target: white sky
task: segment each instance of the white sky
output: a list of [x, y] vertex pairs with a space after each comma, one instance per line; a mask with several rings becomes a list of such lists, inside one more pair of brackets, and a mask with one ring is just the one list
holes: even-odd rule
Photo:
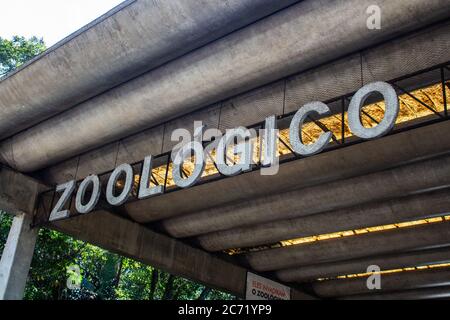
[[124, 0], [0, 0], [0, 37], [9, 39], [14, 35], [24, 36], [28, 38], [32, 36], [43, 37], [47, 47], [49, 47], [108, 11]]

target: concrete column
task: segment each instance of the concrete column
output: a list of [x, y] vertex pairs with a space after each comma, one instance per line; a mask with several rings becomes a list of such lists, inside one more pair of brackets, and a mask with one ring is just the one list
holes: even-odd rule
[[19, 214], [14, 217], [13, 221], [4, 250], [1, 256], [0, 263], [0, 300], [19, 300], [23, 298], [24, 291], [37, 237], [37, 229], [30, 229], [31, 220], [28, 214]]

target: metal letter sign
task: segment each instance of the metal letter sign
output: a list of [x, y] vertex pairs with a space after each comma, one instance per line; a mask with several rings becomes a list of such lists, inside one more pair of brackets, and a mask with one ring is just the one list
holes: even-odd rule
[[321, 152], [326, 146], [330, 141], [332, 136], [331, 132], [322, 133], [315, 143], [308, 145], [303, 144], [303, 142], [299, 133], [302, 126], [308, 116], [312, 113], [316, 113], [320, 115], [323, 115], [330, 112], [329, 107], [325, 104], [321, 102], [313, 102], [305, 105], [297, 112], [291, 122], [290, 129], [290, 134], [289, 134], [292, 147], [295, 152], [303, 156], [310, 156]]
[[[216, 153], [215, 165], [218, 171], [225, 176], [232, 176], [252, 170], [254, 152], [257, 135], [254, 130], [241, 127], [229, 130], [215, 142], [204, 147], [202, 143], [204, 138], [203, 125], [195, 130], [194, 139], [176, 151], [171, 151], [175, 157], [172, 162], [172, 169], [173, 179], [176, 185], [181, 188], [187, 188], [196, 184], [201, 178], [205, 168], [207, 158], [211, 156], [213, 146]], [[385, 135], [394, 127], [399, 111], [399, 105], [398, 96], [394, 88], [386, 82], [374, 82], [364, 86], [355, 93], [351, 100], [348, 111], [348, 125], [354, 135], [363, 139], [374, 139]], [[106, 189], [106, 199], [110, 205], [119, 206], [125, 203], [130, 196], [135, 182], [140, 180], [137, 199], [145, 199], [165, 193], [165, 185], [150, 186], [153, 156], [148, 155], [143, 162], [140, 176], [135, 177], [132, 166], [126, 163], [119, 166], [110, 174]], [[324, 115], [330, 112], [330, 108], [322, 102], [317, 101], [306, 104], [300, 108], [294, 116], [289, 127], [289, 137], [293, 152], [303, 156], [311, 156], [320, 152], [328, 145], [332, 138], [332, 133], [324, 129], [316, 141], [310, 144], [303, 143], [301, 135], [301, 129], [306, 119], [314, 114]], [[260, 153], [261, 157], [261, 174], [265, 175], [263, 170], [278, 163], [278, 132], [276, 126], [276, 116], [266, 118], [265, 129], [261, 131]], [[98, 176], [90, 175], [82, 181], [76, 194], [75, 209], [82, 215], [95, 209], [100, 197], [101, 188]], [[379, 124], [371, 128], [364, 127], [361, 121], [361, 113], [366, 100], [374, 93], [379, 93], [384, 97], [385, 111], [383, 119]], [[63, 209], [71, 198], [76, 188], [76, 182], [72, 180], [56, 187], [55, 192], [62, 194], [50, 214], [49, 221], [66, 218], [70, 215], [69, 210]], [[183, 169], [183, 162], [188, 158], [196, 157], [192, 172], [188, 176]], [[92, 189], [89, 200], [84, 199], [87, 188]], [[234, 164], [231, 158], [238, 157], [238, 161]], [[274, 173], [278, 172], [277, 165]], [[121, 176], [123, 181], [119, 180]]]
[[[367, 85], [360, 89], [353, 97], [350, 103], [348, 113], [348, 118], [350, 130], [359, 137], [365, 139], [374, 139], [382, 136], [386, 134], [394, 127], [399, 111], [399, 102], [397, 94], [394, 88], [386, 82], [375, 82]], [[366, 99], [375, 92], [377, 92], [383, 95], [385, 102], [385, 114], [383, 120], [376, 126], [372, 128], [365, 128], [361, 122], [360, 113]]]
[[[94, 209], [100, 197], [100, 183], [99, 179], [97, 175], [91, 175], [86, 178], [83, 181], [80, 185], [77, 192], [75, 204], [76, 204], [76, 208], [79, 213], [87, 213]], [[90, 199], [86, 204], [82, 204], [87, 189], [89, 185], [92, 185], [92, 193]]]

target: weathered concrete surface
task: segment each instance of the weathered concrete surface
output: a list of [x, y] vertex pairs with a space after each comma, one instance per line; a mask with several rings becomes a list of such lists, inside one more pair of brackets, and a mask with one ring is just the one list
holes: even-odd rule
[[415, 250], [446, 246], [450, 245], [450, 221], [443, 222], [413, 227], [359, 235], [355, 236], [316, 242], [308, 244], [287, 246], [279, 248], [271, 249], [245, 254], [243, 257], [249, 264], [253, 268], [258, 271], [270, 271], [305, 266], [313, 264], [332, 262], [369, 257], [376, 255], [400, 253]]
[[34, 211], [38, 192], [43, 190], [44, 186], [37, 181], [29, 177], [5, 167], [0, 166], [0, 209], [10, 214], [18, 214], [25, 213], [31, 215]]
[[312, 215], [295, 219], [280, 220], [264, 224], [232, 229], [204, 235], [197, 238], [201, 246], [208, 251], [219, 251], [231, 248], [243, 248], [275, 243], [279, 241], [343, 231], [415, 220], [441, 215], [450, 211], [450, 189], [444, 189], [438, 191], [390, 200], [359, 205], [354, 207]]
[[369, 266], [374, 265], [379, 266], [381, 270], [394, 270], [402, 268], [423, 266], [427, 265], [449, 263], [450, 261], [450, 247], [435, 249], [391, 255], [369, 257], [369, 258], [331, 263], [316, 264], [289, 269], [280, 270], [275, 273], [280, 280], [287, 282], [305, 282], [315, 280], [321, 278], [331, 278], [344, 275], [359, 274], [366, 273]]
[[[450, 3], [445, 0], [432, 0], [425, 2], [418, 0], [405, 1], [376, 0], [383, 13], [383, 27], [379, 30], [369, 30], [366, 24], [367, 16], [364, 12], [368, 6], [374, 4], [374, 0], [358, 0], [346, 1], [317, 0], [301, 2], [206, 46], [111, 91], [88, 101], [73, 109], [17, 135], [2, 144], [0, 152], [4, 162], [21, 171], [32, 171], [54, 163], [149, 127], [238, 93], [243, 92], [296, 72], [304, 70], [367, 47], [434, 22], [447, 18], [450, 11]], [[10, 153], [14, 149], [14, 158]]]
[[450, 298], [450, 286], [443, 286], [441, 287], [436, 287], [421, 289], [416, 289], [396, 292], [388, 293], [383, 293], [379, 294], [375, 293], [371, 294], [358, 295], [343, 297], [338, 298], [338, 300], [421, 300], [442, 299], [446, 299]]
[[[285, 112], [294, 112], [301, 106], [312, 101], [326, 101], [357, 90], [365, 84], [376, 81], [386, 81], [394, 79], [450, 61], [450, 54], [447, 49], [450, 45], [450, 21], [442, 24], [430, 27], [361, 51], [357, 53], [296, 75], [287, 79], [286, 84]], [[427, 85], [423, 77], [411, 79], [414, 81], [413, 88]]]
[[178, 0], [162, 1], [139, 0], [127, 1], [53, 47], [36, 59], [0, 82], [0, 139], [10, 135], [71, 107], [149, 70], [157, 67], [259, 19], [298, 1], [294, 0], [273, 1], [269, 0], [198, 0], [194, 1]]
[[31, 229], [32, 219], [38, 194], [45, 186], [41, 184], [37, 181], [29, 177], [5, 167], [0, 166], [0, 210], [8, 213], [14, 215], [13, 222], [0, 261], [0, 300], [13, 300], [22, 299], [29, 269], [33, 255], [38, 229]]
[[38, 229], [31, 229], [30, 227], [32, 220], [30, 215], [23, 213], [14, 217], [12, 224], [0, 261], [0, 300], [18, 300], [22, 299], [31, 262], [37, 237]]
[[[411, 195], [436, 189], [450, 187], [450, 154], [440, 157], [362, 176], [346, 179], [278, 194], [274, 194], [259, 198], [205, 210], [195, 213], [161, 221], [161, 226], [171, 235], [175, 237], [187, 237], [240, 227], [249, 226], [284, 219], [297, 218], [328, 211], [342, 209], [361, 204]], [[376, 148], [373, 152], [377, 152]]]
[[[210, 128], [226, 129], [242, 125], [247, 126], [262, 121], [268, 116], [297, 110], [301, 105], [314, 100], [323, 101], [355, 91], [369, 81], [386, 81], [450, 61], [450, 22], [436, 25], [386, 43], [365, 50], [266, 86], [245, 93], [173, 120], [167, 123], [153, 128], [70, 159], [42, 171], [41, 176], [44, 181], [50, 184], [62, 183], [71, 179], [81, 179], [90, 174], [113, 170], [116, 163], [133, 163], [141, 160], [149, 154], [157, 155], [169, 150], [171, 146], [170, 135], [175, 128], [187, 129], [192, 133], [194, 120], [202, 121]], [[438, 72], [428, 73], [433, 78], [424, 77], [414, 78], [413, 88], [426, 86], [439, 80]], [[177, 211], [184, 210], [184, 206], [180, 206]], [[154, 208], [149, 204], [148, 211]], [[364, 74], [361, 80], [361, 68]], [[405, 89], [412, 89], [409, 85]], [[155, 211], [162, 211], [155, 207]], [[194, 210], [199, 210], [198, 205]]]
[[[53, 223], [50, 227], [87, 242], [165, 270], [171, 273], [189, 278], [209, 286], [230, 292], [240, 297], [245, 297], [245, 286], [247, 269], [219, 258], [202, 250], [194, 248], [163, 235], [152, 231], [138, 224], [104, 211], [102, 211]], [[3, 167], [0, 173], [0, 208], [16, 215], [0, 264], [0, 298], [11, 299], [21, 299], [24, 288], [37, 234], [37, 229], [30, 230], [37, 192], [45, 187], [31, 178]], [[314, 298], [294, 289], [293, 293], [296, 299], [312, 299]]]
[[[199, 249], [194, 248], [161, 234], [152, 231], [138, 224], [104, 211], [99, 211], [84, 216], [80, 216], [64, 221], [54, 222], [50, 227], [79, 239], [142, 262], [176, 275], [182, 276], [204, 284], [210, 287], [226, 291], [241, 297], [245, 297], [246, 269], [237, 265], [233, 264]], [[313, 297], [296, 291], [294, 296], [298, 299], [313, 299]]]
[[419, 271], [414, 271], [397, 273], [381, 275], [381, 290], [369, 290], [367, 287], [367, 277], [360, 278], [331, 280], [313, 283], [313, 289], [316, 294], [323, 298], [339, 297], [363, 294], [372, 293], [377, 293], [394, 291], [399, 289], [403, 290], [425, 288], [445, 286], [450, 286], [450, 270], [447, 268], [443, 269], [435, 269]]
[[[312, 186], [332, 181], [358, 176], [428, 158], [447, 152], [450, 148], [450, 140], [440, 138], [450, 134], [450, 125], [445, 122], [427, 126], [359, 144], [328, 152], [319, 154], [313, 157], [281, 164], [279, 174], [272, 176], [261, 176], [259, 170], [182, 190], [146, 200], [130, 203], [124, 206], [127, 213], [135, 220], [143, 223], [201, 211], [207, 209], [235, 203], [238, 208], [239, 202], [280, 192]], [[205, 201], [204, 194], [208, 194], [208, 201]]]

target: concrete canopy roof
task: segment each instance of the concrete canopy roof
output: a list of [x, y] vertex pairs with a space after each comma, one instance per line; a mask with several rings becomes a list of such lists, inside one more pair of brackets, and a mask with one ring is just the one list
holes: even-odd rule
[[176, 0], [164, 1], [136, 0], [126, 0], [117, 7], [61, 41], [17, 70], [0, 79], [0, 139], [14, 134], [75, 106], [80, 103], [194, 50], [294, 3], [299, 0], [282, 0], [278, 1], [260, 0], [231, 0], [225, 2], [221, 0], [195, 1]]
[[[383, 15], [383, 27], [375, 32], [367, 28], [365, 11], [372, 2], [368, 0], [337, 1], [319, 0], [300, 2], [204, 46], [111, 90], [84, 102], [73, 108], [18, 134], [0, 144], [0, 157], [4, 163], [20, 171], [33, 171], [47, 166], [153, 126], [242, 92], [279, 79], [295, 72], [300, 72], [411, 31], [447, 18], [450, 10], [448, 1], [440, 0], [426, 1], [416, 0], [410, 2], [379, 0]], [[11, 123], [13, 119], [2, 116], [6, 123]], [[32, 96], [40, 96], [39, 92], [49, 92], [41, 89]], [[23, 111], [23, 104], [14, 106]], [[18, 72], [13, 78], [17, 77], [23, 72]], [[311, 25], [317, 31], [312, 33]], [[131, 34], [123, 38], [133, 38]], [[10, 110], [7, 105], [4, 111]]]
[[[360, 281], [347, 281], [337, 284], [335, 277], [357, 272], [369, 261], [390, 268], [407, 268], [448, 262], [449, 224], [446, 215], [449, 211], [450, 164], [449, 123], [443, 107], [431, 114], [440, 118], [429, 122], [429, 116], [402, 130], [378, 140], [346, 145], [309, 158], [283, 163], [279, 175], [261, 178], [257, 171], [140, 201], [127, 203], [118, 209], [111, 208], [53, 223], [51, 227], [114, 251], [237, 294], [242, 295], [244, 274], [250, 270], [308, 289], [315, 295], [326, 298], [364, 295]], [[256, 40], [267, 41], [262, 35], [272, 35], [290, 23], [301, 25], [305, 6], [323, 18], [332, 13], [323, 11], [327, 4], [344, 11], [346, 17], [354, 15], [354, 1], [328, 1], [302, 2], [220, 40], [165, 65], [151, 84], [160, 97], [181, 87], [192, 96], [190, 111], [210, 104], [210, 107], [161, 125], [162, 121], [178, 116], [185, 111], [184, 96], [171, 95], [175, 112], [171, 116], [163, 115], [153, 122], [148, 118], [117, 133], [114, 119], [127, 119], [127, 108], [110, 109], [112, 117], [93, 121], [92, 127], [105, 125], [106, 137], [86, 130], [80, 135], [72, 120], [86, 119], [85, 106], [37, 126], [2, 143], [2, 160], [26, 171], [46, 167], [35, 175], [52, 184], [112, 169], [119, 158], [125, 162], [169, 147], [166, 130], [191, 121], [199, 115], [219, 128], [237, 124], [246, 125], [256, 117], [293, 111], [308, 99], [324, 100], [349, 94], [368, 81], [393, 79], [438, 65], [442, 67], [449, 59], [448, 42], [449, 22], [437, 23], [448, 16], [448, 1], [408, 2], [408, 18], [421, 16], [420, 23], [404, 21], [405, 2], [379, 0], [380, 4], [389, 6], [386, 30], [378, 37], [367, 39], [367, 30], [357, 23], [339, 31], [340, 36], [325, 45], [320, 37], [311, 40], [308, 53], [316, 59], [308, 60], [296, 51], [299, 47], [288, 48], [287, 41], [298, 41], [292, 30], [275, 40], [286, 46], [276, 47], [273, 64], [254, 56], [260, 46], [244, 45]], [[424, 286], [447, 287], [447, 271], [422, 273], [418, 272], [390, 278], [387, 292], [404, 289], [415, 290]], [[110, 97], [100, 96], [86, 102], [88, 106], [108, 106], [111, 101], [124, 101], [135, 97], [139, 108], [152, 101], [141, 94], [147, 90], [147, 78], [143, 76], [137, 86], [129, 85], [122, 95], [111, 89]], [[360, 228], [374, 228], [393, 223], [395, 228], [349, 237], [332, 238], [305, 244], [295, 238]], [[401, 85], [410, 90], [436, 84], [439, 79], [434, 70], [401, 81]], [[313, 267], [334, 279], [322, 283], [316, 278], [306, 277], [302, 269]], [[199, 72], [200, 85], [186, 86], [188, 71]], [[240, 54], [227, 61], [228, 51], [221, 49], [234, 42]], [[119, 141], [127, 130], [144, 129], [151, 124], [156, 126]], [[409, 220], [439, 218], [439, 222], [416, 225]], [[273, 81], [277, 81], [239, 96], [232, 95]], [[338, 58], [344, 46], [348, 55], [326, 64], [320, 64]], [[445, 294], [440, 292], [415, 292], [419, 296]], [[64, 125], [69, 126], [68, 138], [60, 134]], [[239, 80], [248, 74], [255, 77], [242, 84]], [[217, 56], [226, 67], [215, 69]], [[395, 40], [375, 46], [370, 46], [396, 36]], [[220, 270], [229, 277], [219, 278], [215, 270]], [[406, 227], [396, 227], [399, 222], [410, 222]], [[314, 17], [308, 17], [307, 26], [313, 25]], [[53, 124], [60, 128], [47, 135]], [[230, 73], [230, 78], [220, 77], [221, 72]], [[392, 255], [402, 256], [393, 264]], [[286, 78], [294, 70], [303, 72]], [[93, 139], [89, 142], [83, 138], [86, 133]], [[53, 144], [55, 136], [63, 142]], [[72, 157], [76, 156], [53, 166], [55, 162]], [[286, 57], [292, 58], [292, 64], [287, 63]], [[398, 35], [418, 29], [402, 37]], [[200, 92], [200, 100], [192, 98]], [[357, 1], [367, 6], [369, 1]], [[95, 117], [105, 117], [100, 111]], [[299, 31], [310, 33], [310, 28]], [[172, 88], [162, 82], [176, 85]]]

